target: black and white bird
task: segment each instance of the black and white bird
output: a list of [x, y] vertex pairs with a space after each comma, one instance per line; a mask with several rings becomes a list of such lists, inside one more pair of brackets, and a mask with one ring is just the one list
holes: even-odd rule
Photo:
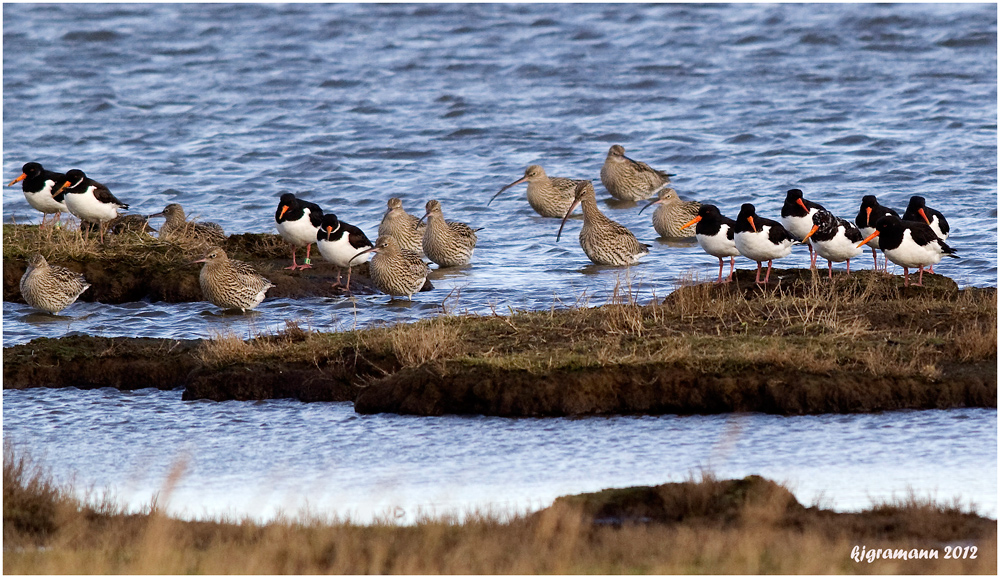
[[719, 259], [719, 274], [717, 283], [722, 283], [723, 257], [730, 257], [730, 272], [725, 282], [731, 282], [734, 270], [735, 257], [740, 255], [734, 240], [735, 221], [722, 215], [717, 206], [710, 204], [702, 204], [699, 209], [697, 216], [682, 226], [681, 229], [685, 229], [692, 225], [696, 224], [695, 231], [696, 240], [701, 248], [707, 253]]
[[[860, 209], [855, 221], [856, 225], [865, 238], [875, 231], [875, 224], [881, 218], [885, 216], [892, 216], [899, 218], [898, 213], [893, 209], [880, 205], [874, 195], [867, 195], [862, 198]], [[876, 270], [878, 270], [877, 250], [880, 248], [879, 240], [877, 237], [866, 243], [871, 248]], [[888, 260], [886, 260], [883, 269], [886, 269]]]
[[761, 283], [759, 276], [763, 262], [767, 260], [768, 266], [764, 284], [768, 283], [773, 260], [785, 257], [791, 252], [793, 246], [801, 243], [779, 223], [769, 219], [762, 218], [756, 215], [754, 205], [747, 203], [742, 205], [734, 226], [734, 240], [736, 247], [740, 254], [752, 260], [757, 262], [757, 269], [756, 282]]
[[106, 225], [110, 221], [118, 217], [118, 209], [126, 209], [130, 207], [116, 198], [105, 185], [87, 177], [83, 171], [78, 169], [74, 169], [66, 172], [64, 184], [52, 195], [56, 197], [65, 190], [65, 203], [70, 213], [86, 222], [99, 224], [100, 238], [102, 243]]
[[[812, 217], [817, 211], [826, 210], [823, 206], [817, 203], [804, 199], [801, 189], [791, 189], [787, 191], [786, 198], [781, 210], [781, 222], [786, 230], [794, 236], [797, 240], [802, 241], [813, 225]], [[810, 268], [816, 268], [816, 254], [811, 244], [808, 245], [810, 254]]]
[[358, 254], [373, 247], [373, 244], [358, 227], [339, 220], [335, 214], [328, 213], [323, 216], [317, 235], [317, 247], [324, 258], [335, 265], [337, 269], [337, 280], [333, 287], [341, 286], [341, 268], [348, 267], [348, 276], [345, 288], [350, 291], [351, 268], [369, 260], [372, 254], [368, 253]]
[[908, 275], [909, 268], [919, 268], [919, 275], [917, 286], [921, 286], [923, 269], [939, 262], [944, 256], [958, 258], [956, 251], [939, 238], [930, 225], [920, 222], [902, 220], [893, 216], [885, 216], [875, 223], [876, 231], [860, 242], [859, 246], [876, 237], [880, 237], [880, 247], [888, 259], [904, 268], [904, 286], [909, 286]]
[[69, 212], [64, 200], [65, 194], [53, 195], [54, 191], [60, 187], [66, 180], [66, 176], [61, 173], [45, 170], [39, 162], [28, 162], [22, 166], [22, 174], [10, 182], [8, 187], [22, 181], [22, 191], [29, 205], [43, 214], [40, 228], [44, 227], [46, 215], [55, 214], [54, 222], [59, 223], [62, 211]]
[[813, 226], [802, 241], [810, 240], [817, 254], [828, 261], [828, 276], [832, 280], [832, 263], [846, 261], [848, 276], [850, 272], [850, 259], [862, 254], [864, 250], [858, 244], [864, 237], [855, 225], [844, 219], [837, 217], [826, 210], [816, 212], [813, 216]]
[[[316, 204], [297, 198], [291, 193], [285, 193], [281, 195], [275, 216], [278, 231], [282, 238], [291, 245], [293, 265], [285, 268], [291, 270], [312, 268], [310, 257], [311, 245], [316, 242], [324, 211]], [[301, 265], [296, 264], [296, 248], [304, 245], [307, 249], [305, 263]]]
[[[912, 196], [909, 201], [907, 208], [902, 217], [902, 220], [907, 221], [923, 222], [930, 226], [936, 235], [943, 241], [948, 239], [950, 228], [943, 214], [936, 210], [926, 206], [925, 199], [921, 196]], [[933, 265], [929, 269], [933, 274]]]

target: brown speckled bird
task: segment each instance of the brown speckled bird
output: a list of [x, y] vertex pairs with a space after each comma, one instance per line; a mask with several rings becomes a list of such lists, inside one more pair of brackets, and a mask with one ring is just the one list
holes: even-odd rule
[[648, 204], [640, 210], [640, 214], [647, 208], [653, 205], [660, 205], [654, 212], [652, 218], [653, 227], [660, 236], [669, 239], [692, 238], [696, 235], [692, 228], [685, 229], [684, 225], [698, 216], [701, 203], [694, 201], [682, 201], [674, 189], [668, 187], [658, 192], [658, 198]]
[[487, 207], [499, 194], [516, 185], [528, 181], [527, 198], [530, 206], [542, 217], [561, 218], [573, 203], [575, 186], [583, 181], [560, 177], [548, 177], [542, 167], [538, 165], [529, 165], [525, 171], [524, 177], [502, 188], [489, 200]]
[[412, 294], [419, 292], [425, 283], [430, 269], [417, 253], [401, 248], [393, 236], [386, 235], [378, 237], [374, 246], [358, 253], [354, 258], [370, 252], [376, 253], [369, 262], [369, 275], [372, 282], [380, 291], [394, 297], [406, 295], [408, 299], [412, 299]]
[[181, 205], [176, 203], [171, 203], [166, 206], [163, 211], [149, 216], [148, 218], [165, 217], [165, 222], [159, 229], [159, 239], [168, 241], [193, 240], [213, 244], [219, 244], [225, 241], [225, 233], [221, 226], [213, 222], [188, 222], [184, 211]]
[[244, 312], [257, 306], [264, 300], [267, 289], [274, 287], [273, 283], [259, 274], [251, 265], [241, 261], [229, 259], [223, 249], [214, 246], [205, 256], [193, 263], [205, 263], [199, 275], [200, 285], [205, 298], [212, 303], [224, 309], [239, 309]]
[[636, 161], [626, 157], [624, 147], [616, 144], [610, 148], [600, 173], [602, 184], [614, 198], [625, 201], [634, 201], [646, 199], [660, 191], [663, 187], [670, 183], [670, 177], [674, 175], [654, 169], [645, 163]]
[[436, 200], [431, 200], [426, 203], [426, 213], [423, 218], [427, 220], [427, 227], [424, 234], [423, 247], [428, 258], [442, 267], [450, 267], [466, 265], [471, 261], [477, 240], [476, 231], [464, 223], [453, 221], [446, 221], [443, 215], [440, 202]]
[[579, 237], [580, 244], [587, 256], [595, 263], [599, 265], [624, 266], [637, 262], [639, 258], [648, 254], [650, 246], [639, 242], [627, 228], [606, 217], [598, 208], [593, 187], [590, 181], [583, 181], [577, 185], [574, 202], [564, 217], [557, 236], [557, 242], [571, 210], [578, 204], [582, 205], [584, 220]]
[[52, 314], [59, 312], [74, 302], [90, 286], [83, 275], [60, 266], [49, 265], [44, 257], [38, 253], [29, 258], [28, 266], [20, 281], [20, 290], [23, 297], [28, 304], [36, 309]]
[[401, 199], [394, 197], [389, 199], [387, 204], [388, 208], [378, 229], [378, 236], [391, 236], [395, 238], [398, 245], [403, 248], [423, 256], [423, 237], [426, 227], [417, 217], [408, 213], [403, 209]]

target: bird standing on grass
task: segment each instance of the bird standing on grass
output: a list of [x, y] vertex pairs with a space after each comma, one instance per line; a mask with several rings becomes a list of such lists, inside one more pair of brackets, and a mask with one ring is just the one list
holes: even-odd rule
[[590, 181], [582, 181], [577, 184], [574, 196], [574, 201], [564, 216], [557, 235], [557, 242], [571, 212], [578, 204], [582, 206], [584, 221], [579, 236], [579, 242], [586, 255], [597, 265], [621, 266], [630, 265], [649, 253], [649, 245], [640, 243], [627, 228], [605, 216], [598, 208], [594, 189]]
[[922, 275], [924, 267], [939, 263], [944, 256], [958, 258], [956, 251], [945, 243], [928, 224], [919, 222], [902, 220], [893, 216], [885, 216], [875, 223], [876, 231], [860, 242], [859, 247], [876, 237], [880, 237], [880, 246], [886, 257], [894, 263], [904, 268], [904, 287], [909, 287], [908, 268], [919, 268], [919, 277], [916, 286], [922, 286]]
[[464, 223], [453, 221], [446, 221], [443, 215], [440, 202], [436, 200], [431, 200], [426, 203], [426, 213], [422, 219], [427, 221], [427, 227], [424, 233], [423, 248], [428, 258], [442, 267], [450, 267], [466, 265], [470, 262], [477, 242], [476, 231]]
[[350, 291], [351, 268], [368, 260], [371, 255], [365, 254], [359, 256], [359, 252], [373, 247], [372, 243], [358, 227], [339, 220], [335, 214], [327, 213], [323, 217], [317, 236], [317, 245], [320, 252], [325, 259], [334, 264], [337, 269], [337, 280], [333, 287], [341, 286], [341, 270], [345, 266], [348, 270], [347, 283], [343, 286]]
[[192, 263], [205, 263], [200, 272], [199, 281], [204, 297], [210, 302], [224, 309], [238, 309], [244, 312], [253, 309], [264, 300], [266, 291], [275, 285], [262, 276], [249, 264], [241, 261], [229, 259], [224, 250], [215, 246], [207, 252], [206, 256]]
[[673, 188], [667, 187], [659, 191], [658, 198], [642, 208], [639, 213], [653, 205], [661, 205], [653, 212], [652, 221], [655, 230], [662, 237], [670, 239], [689, 238], [697, 235], [694, 230], [685, 230], [684, 225], [699, 214], [699, 210], [702, 205], [696, 201], [682, 201]]
[[617, 144], [610, 147], [600, 173], [601, 181], [612, 197], [624, 201], [636, 201], [646, 199], [662, 190], [670, 181], [672, 174], [654, 169], [645, 163], [636, 161], [625, 156], [625, 149]]
[[542, 217], [561, 218], [573, 203], [575, 189], [578, 183], [583, 181], [561, 177], [548, 177], [542, 167], [538, 165], [530, 165], [526, 169], [523, 177], [501, 188], [488, 202], [487, 206], [504, 191], [520, 183], [527, 182], [527, 198], [530, 206]]
[[680, 229], [684, 229], [696, 224], [695, 231], [696, 240], [701, 248], [707, 253], [719, 259], [719, 274], [717, 283], [722, 283], [723, 257], [730, 257], [730, 272], [725, 282], [731, 282], [735, 264], [735, 256], [741, 255], [736, 247], [734, 237], [735, 221], [724, 216], [715, 205], [705, 204], [700, 207], [697, 216], [683, 225]]
[[29, 205], [43, 214], [40, 228], [45, 226], [45, 217], [50, 214], [55, 214], [54, 223], [60, 223], [61, 212], [68, 211], [65, 201], [65, 193], [53, 195], [54, 191], [66, 181], [66, 176], [61, 173], [45, 170], [39, 162], [29, 162], [22, 166], [22, 174], [10, 182], [8, 187], [22, 181], [22, 191]]
[[[281, 195], [275, 217], [278, 230], [283, 239], [291, 245], [293, 264], [284, 268], [292, 270], [312, 268], [310, 256], [311, 245], [316, 242], [319, 228], [323, 215], [322, 209], [316, 204], [297, 198], [291, 193], [285, 193]], [[307, 252], [305, 263], [301, 265], [296, 263], [296, 247], [306, 246]]]
[[369, 268], [371, 279], [376, 288], [392, 297], [405, 296], [412, 301], [412, 294], [419, 292], [426, 282], [429, 271], [427, 264], [415, 252], [400, 248], [394, 237], [390, 236], [380, 236], [373, 247], [360, 252], [354, 257], [357, 258], [367, 253], [376, 253], [371, 258]]
[[832, 263], [846, 261], [847, 272], [848, 276], [850, 272], [850, 259], [862, 254], [863, 250], [858, 244], [864, 237], [858, 229], [848, 221], [837, 217], [826, 210], [817, 212], [813, 216], [813, 226], [802, 241], [810, 241], [818, 255], [828, 260], [828, 277], [832, 279]]
[[[798, 240], [802, 240], [813, 226], [812, 216], [817, 212], [825, 209], [822, 205], [803, 199], [803, 192], [799, 189], [792, 189], [787, 191], [786, 198], [781, 210], [781, 222], [785, 229]], [[816, 254], [812, 245], [808, 244], [810, 255], [810, 268], [816, 268]]]
[[106, 186], [92, 179], [88, 178], [82, 170], [74, 169], [66, 173], [64, 182], [60, 188], [54, 192], [53, 197], [57, 197], [65, 190], [65, 203], [70, 213], [84, 221], [99, 224], [100, 240], [103, 244], [103, 237], [107, 223], [118, 216], [118, 209], [128, 209], [129, 205], [123, 203], [116, 198]]
[[29, 259], [28, 266], [20, 281], [20, 290], [23, 297], [28, 304], [36, 309], [52, 314], [57, 313], [73, 303], [90, 285], [82, 274], [74, 272], [62, 266], [49, 265], [44, 257], [40, 254], [35, 254]]
[[735, 222], [734, 237], [735, 244], [740, 254], [752, 260], [757, 262], [756, 283], [760, 284], [759, 274], [761, 270], [763, 261], [767, 261], [768, 266], [764, 284], [768, 283], [773, 260], [785, 257], [790, 254], [792, 246], [801, 243], [778, 222], [756, 216], [754, 205], [747, 203], [741, 206], [741, 210]]
[[148, 219], [159, 217], [165, 217], [165, 223], [160, 228], [158, 237], [162, 240], [173, 241], [190, 239], [212, 244], [222, 243], [226, 238], [223, 228], [215, 222], [189, 222], [181, 205], [177, 203], [171, 203], [166, 206], [163, 211], [155, 214], [149, 215]]
[[[863, 237], [867, 237], [876, 230], [875, 223], [884, 216], [891, 216], [899, 218], [898, 213], [890, 208], [880, 205], [874, 195], [867, 195], [862, 198], [860, 209], [855, 222]], [[880, 248], [879, 239], [876, 237], [868, 241], [867, 245], [871, 247], [874, 262], [875, 270], [878, 270], [877, 250]], [[886, 258], [883, 270], [887, 268], [888, 261]]]

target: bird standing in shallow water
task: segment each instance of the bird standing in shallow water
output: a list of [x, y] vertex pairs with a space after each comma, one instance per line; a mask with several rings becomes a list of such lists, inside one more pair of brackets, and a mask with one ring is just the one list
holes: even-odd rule
[[[880, 205], [874, 195], [867, 195], [863, 197], [859, 212], [855, 220], [855, 223], [859, 229], [862, 236], [867, 237], [876, 230], [875, 223], [881, 218], [885, 216], [892, 216], [899, 218], [898, 213], [890, 208]], [[867, 244], [872, 250], [875, 270], [878, 270], [877, 250], [881, 247], [877, 237], [870, 240]], [[887, 269], [888, 260], [886, 258], [883, 270]]]
[[625, 151], [622, 146], [617, 144], [610, 147], [600, 173], [601, 182], [608, 191], [614, 198], [625, 201], [636, 201], [646, 199], [662, 190], [670, 181], [672, 174], [654, 169], [645, 163], [636, 161], [625, 156]]
[[175, 241], [190, 239], [216, 245], [225, 241], [225, 234], [223, 228], [215, 222], [188, 222], [184, 211], [181, 205], [177, 203], [171, 203], [166, 206], [163, 211], [151, 215], [147, 218], [165, 217], [165, 223], [160, 227], [159, 236], [160, 240]]
[[582, 207], [584, 221], [579, 236], [579, 242], [586, 255], [597, 265], [621, 266], [630, 265], [649, 253], [649, 245], [640, 243], [632, 233], [625, 227], [605, 216], [598, 208], [593, 187], [591, 181], [582, 181], [577, 184], [574, 201], [564, 216], [557, 235], [558, 242], [562, 230], [572, 210], [579, 203]]
[[41, 254], [35, 254], [29, 259], [28, 266], [20, 281], [20, 290], [23, 297], [28, 304], [36, 309], [52, 314], [57, 313], [76, 301], [79, 296], [90, 286], [83, 275], [60, 266], [49, 265]]
[[50, 214], [55, 214], [54, 222], [59, 223], [62, 211], [69, 212], [64, 200], [65, 192], [54, 196], [53, 192], [65, 182], [66, 178], [64, 174], [46, 170], [38, 162], [29, 162], [22, 166], [22, 174], [7, 185], [11, 186], [22, 181], [22, 191], [29, 205], [43, 214], [40, 228], [45, 226], [45, 217]]
[[224, 309], [239, 309], [244, 312], [254, 308], [264, 300], [266, 291], [275, 285], [262, 276], [249, 264], [241, 261], [229, 259], [224, 250], [215, 246], [201, 259], [192, 263], [205, 263], [200, 272], [199, 281], [204, 297], [210, 302]]
[[477, 242], [477, 236], [475, 230], [463, 223], [454, 221], [446, 221], [443, 215], [440, 202], [436, 200], [431, 200], [426, 203], [426, 213], [422, 219], [427, 219], [427, 227], [424, 234], [423, 243], [424, 251], [429, 259], [442, 267], [450, 267], [466, 265], [470, 262]]
[[408, 299], [412, 299], [412, 294], [419, 292], [426, 282], [429, 268], [416, 252], [400, 248], [394, 237], [390, 236], [379, 236], [374, 246], [357, 254], [355, 258], [368, 253], [375, 253], [370, 262], [369, 268], [371, 281], [379, 290], [393, 297], [406, 295]]
[[917, 286], [922, 286], [922, 275], [924, 267], [938, 263], [945, 256], [958, 259], [956, 251], [945, 243], [930, 226], [923, 222], [905, 221], [893, 216], [884, 216], [876, 222], [876, 231], [859, 243], [859, 247], [877, 236], [880, 238], [880, 247], [888, 259], [904, 268], [904, 287], [909, 287], [908, 268], [919, 267], [919, 276]]
[[65, 203], [70, 213], [84, 221], [99, 224], [100, 240], [103, 244], [103, 236], [107, 223], [118, 216], [117, 209], [128, 209], [129, 205], [123, 203], [116, 198], [106, 186], [87, 177], [83, 171], [76, 169], [66, 172], [64, 184], [52, 195], [56, 197], [65, 190]]
[[423, 236], [427, 225], [421, 222], [417, 217], [408, 213], [403, 209], [401, 199], [394, 197], [389, 199], [387, 204], [388, 208], [378, 229], [378, 236], [393, 236], [400, 247], [414, 252], [423, 256]]
[[706, 204], [701, 206], [696, 217], [685, 224], [680, 228], [684, 229], [696, 224], [695, 232], [697, 242], [705, 252], [719, 259], [719, 274], [717, 283], [722, 283], [723, 257], [730, 257], [730, 273], [725, 282], [731, 282], [735, 265], [735, 256], [741, 255], [735, 246], [734, 235], [735, 221], [722, 215], [716, 205]]
[[[801, 241], [813, 226], [812, 217], [816, 212], [826, 209], [821, 205], [804, 199], [801, 189], [792, 189], [787, 191], [786, 198], [781, 210], [781, 222], [786, 230], [794, 236], [797, 240]], [[810, 268], [816, 268], [816, 254], [812, 245], [808, 244], [810, 255]]]
[[850, 259], [862, 254], [863, 250], [858, 244], [864, 237], [858, 229], [848, 221], [837, 217], [826, 210], [816, 212], [813, 216], [813, 226], [802, 241], [810, 240], [818, 256], [828, 260], [828, 276], [832, 280], [832, 263], [846, 261], [848, 276], [850, 272]]
[[335, 265], [337, 269], [337, 280], [333, 287], [341, 286], [341, 268], [348, 267], [348, 276], [345, 288], [350, 291], [351, 268], [368, 260], [371, 255], [365, 254], [359, 257], [359, 252], [373, 247], [372, 243], [358, 227], [339, 220], [335, 214], [327, 213], [323, 217], [317, 236], [317, 245], [320, 252], [325, 259]]
[[548, 177], [542, 167], [538, 165], [531, 165], [526, 168], [524, 177], [503, 187], [490, 199], [487, 206], [499, 195], [506, 190], [516, 185], [528, 181], [527, 198], [530, 206], [541, 216], [552, 218], [561, 218], [573, 203], [575, 189], [580, 180], [558, 177]]
[[734, 237], [735, 244], [741, 255], [757, 262], [756, 283], [760, 284], [759, 274], [761, 270], [763, 261], [767, 261], [768, 266], [764, 284], [768, 283], [773, 260], [785, 257], [790, 254], [792, 246], [801, 243], [780, 224], [770, 219], [762, 218], [756, 215], [754, 205], [747, 203], [741, 206], [741, 210], [735, 222]]
[[[291, 193], [285, 193], [281, 195], [275, 217], [277, 228], [282, 238], [291, 245], [293, 265], [285, 268], [291, 270], [312, 268], [310, 257], [311, 245], [316, 242], [318, 231], [323, 215], [322, 209], [316, 204], [297, 198]], [[295, 255], [296, 247], [307, 246], [307, 253], [304, 265], [297, 265]]]
[[[926, 206], [924, 197], [920, 196], [912, 196], [909, 201], [907, 208], [901, 219], [905, 221], [923, 222], [929, 226], [937, 236], [943, 241], [947, 240], [950, 232], [950, 228], [943, 214], [936, 210]], [[933, 264], [929, 269], [933, 275]]]
[[652, 220], [654, 228], [660, 236], [669, 239], [690, 238], [697, 234], [692, 230], [685, 230], [684, 225], [699, 214], [702, 204], [696, 201], [681, 201], [676, 191], [672, 188], [667, 187], [659, 191], [658, 198], [640, 209], [640, 215], [646, 208], [657, 204], [661, 205], [653, 212]]

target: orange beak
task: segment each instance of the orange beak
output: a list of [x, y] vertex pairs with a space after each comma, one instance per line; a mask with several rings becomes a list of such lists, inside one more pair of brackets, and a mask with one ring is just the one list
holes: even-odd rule
[[861, 247], [879, 235], [879, 233], [877, 230], [874, 232], [858, 244], [857, 247]]
[[927, 217], [925, 213], [923, 208], [919, 208], [921, 209], [918, 209], [919, 214], [922, 216], [927, 224], [930, 225], [930, 221]]
[[803, 199], [800, 198], [795, 201], [807, 212], [808, 214], [809, 210], [806, 206], [803, 200]]
[[747, 218], [750, 225], [754, 232], [757, 232], [757, 230], [753, 220], [753, 218], [752, 216], [748, 216]]
[[697, 216], [693, 219], [682, 226], [681, 229], [682, 230], [701, 221], [703, 217], [699, 216]]
[[870, 215], [872, 211], [872, 210], [871, 206], [866, 209], [866, 226], [871, 226], [870, 219]]
[[52, 194], [53, 197], [57, 196], [60, 193], [72, 184], [68, 181], [66, 181], [60, 188], [53, 193]]
[[282, 218], [289, 208], [289, 206], [288, 205], [284, 205], [279, 215], [279, 218]]
[[27, 175], [23, 172], [21, 175], [9, 183], [7, 186], [11, 186], [25, 179]]
[[818, 229], [818, 225], [814, 225], [811, 229], [810, 231], [802, 240], [803, 243], [811, 237]]

